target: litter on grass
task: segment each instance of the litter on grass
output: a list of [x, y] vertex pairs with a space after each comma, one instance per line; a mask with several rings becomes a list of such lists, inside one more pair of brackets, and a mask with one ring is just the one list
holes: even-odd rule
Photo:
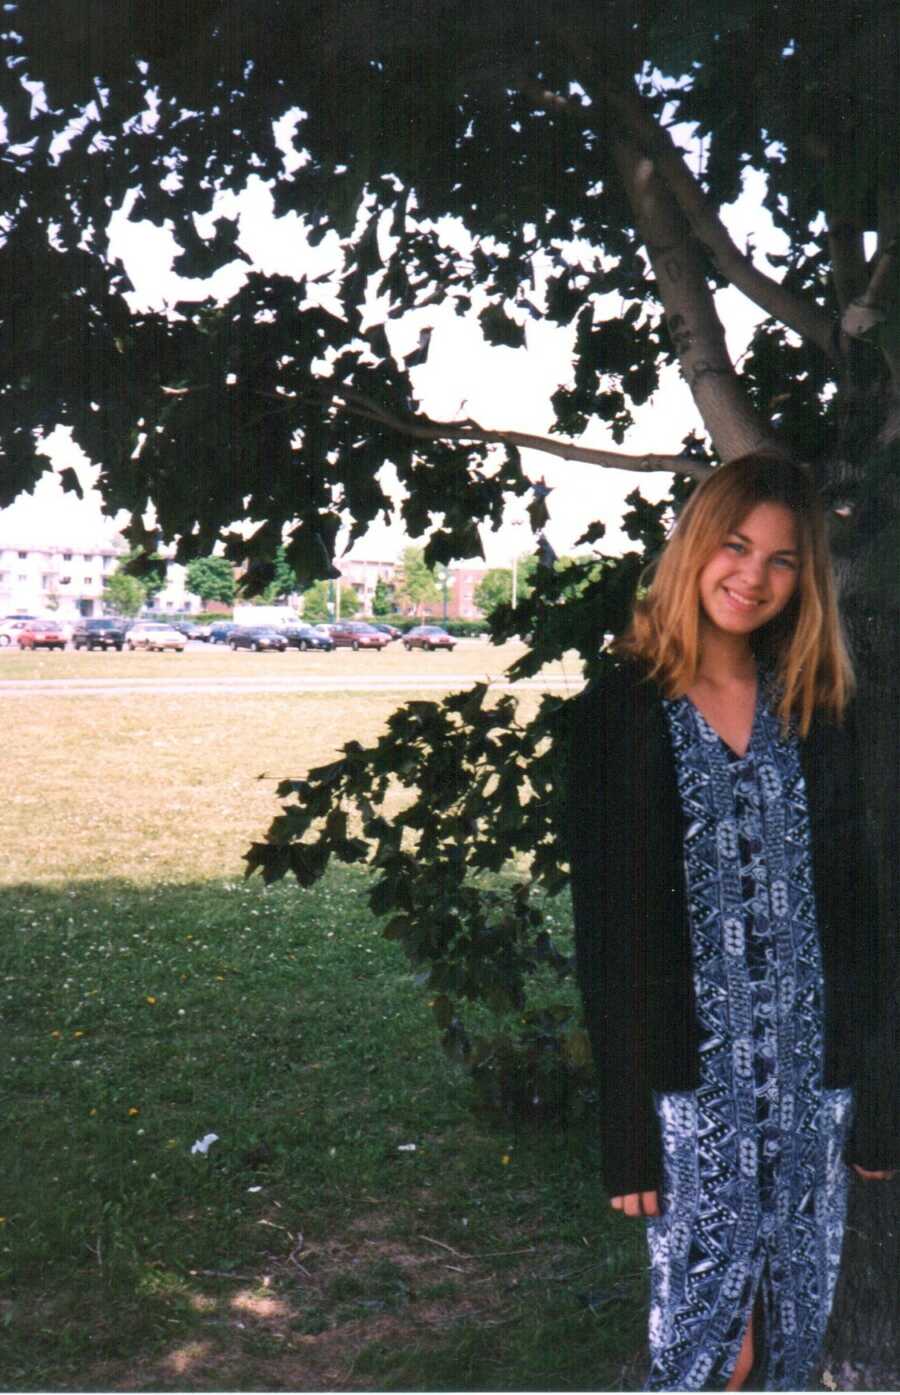
[[195, 1141], [190, 1150], [191, 1154], [207, 1154], [212, 1144], [218, 1141], [219, 1136], [214, 1133], [209, 1133], [202, 1138]]

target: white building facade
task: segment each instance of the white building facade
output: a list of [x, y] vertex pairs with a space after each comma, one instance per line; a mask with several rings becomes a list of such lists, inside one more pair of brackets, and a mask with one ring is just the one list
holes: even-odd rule
[[[9, 508], [0, 511], [0, 619], [17, 615], [52, 616], [64, 621], [105, 614], [112, 608], [104, 601], [104, 586], [130, 550], [112, 522], [93, 504], [62, 493], [50, 478], [40, 481], [32, 494], [20, 496]], [[166, 561], [166, 584], [146, 609], [162, 614], [193, 613], [201, 608], [200, 599], [187, 590], [185, 568], [169, 558], [174, 548], [161, 549]]]
[[0, 616], [23, 614], [43, 616], [54, 615], [62, 619], [71, 619], [103, 613], [103, 591], [105, 579], [115, 571], [125, 547], [99, 542], [86, 549], [77, 550], [74, 544], [41, 543], [26, 537], [16, 537], [3, 530], [6, 536], [0, 535]]

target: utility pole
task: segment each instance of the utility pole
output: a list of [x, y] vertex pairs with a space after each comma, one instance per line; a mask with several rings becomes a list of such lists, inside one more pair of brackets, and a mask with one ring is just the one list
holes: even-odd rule
[[[514, 609], [517, 603], [517, 587], [518, 555], [517, 550], [513, 553], [512, 564], [511, 606]], [[524, 526], [525, 521], [524, 517], [510, 520], [510, 527], [520, 527]]]

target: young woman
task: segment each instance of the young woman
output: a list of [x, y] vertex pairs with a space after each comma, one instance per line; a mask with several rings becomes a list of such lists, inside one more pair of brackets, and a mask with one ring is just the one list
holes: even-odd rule
[[900, 1153], [867, 1087], [867, 1063], [875, 1059], [876, 905], [850, 726], [853, 676], [841, 633], [818, 499], [806, 469], [772, 457], [748, 456], [717, 469], [690, 499], [606, 673], [577, 700], [569, 779], [570, 845], [579, 979], [601, 1088], [600, 1124], [604, 1178], [614, 1209], [647, 1219], [651, 1267], [650, 1390], [740, 1389], [754, 1367], [754, 1388], [803, 1390], [819, 1352], [835, 1284], [844, 1223], [848, 1162], [865, 1178], [887, 1178]]

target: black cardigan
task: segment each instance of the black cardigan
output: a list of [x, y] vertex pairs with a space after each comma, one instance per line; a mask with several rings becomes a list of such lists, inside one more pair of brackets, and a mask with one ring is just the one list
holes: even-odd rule
[[[658, 1188], [661, 1181], [661, 1148], [651, 1092], [689, 1090], [698, 1084], [699, 1061], [684, 864], [684, 830], [674, 757], [660, 692], [631, 661], [614, 664], [575, 700], [569, 763], [567, 814], [578, 977], [599, 1081], [603, 1179], [611, 1196]], [[880, 1051], [874, 1028], [877, 978], [876, 889], [848, 723], [840, 728], [818, 717], [800, 748], [810, 813], [814, 885], [825, 981], [824, 1086], [856, 1085], [856, 1120], [847, 1159], [871, 1170], [895, 1166], [900, 1150], [875, 1091], [866, 1088]]]

